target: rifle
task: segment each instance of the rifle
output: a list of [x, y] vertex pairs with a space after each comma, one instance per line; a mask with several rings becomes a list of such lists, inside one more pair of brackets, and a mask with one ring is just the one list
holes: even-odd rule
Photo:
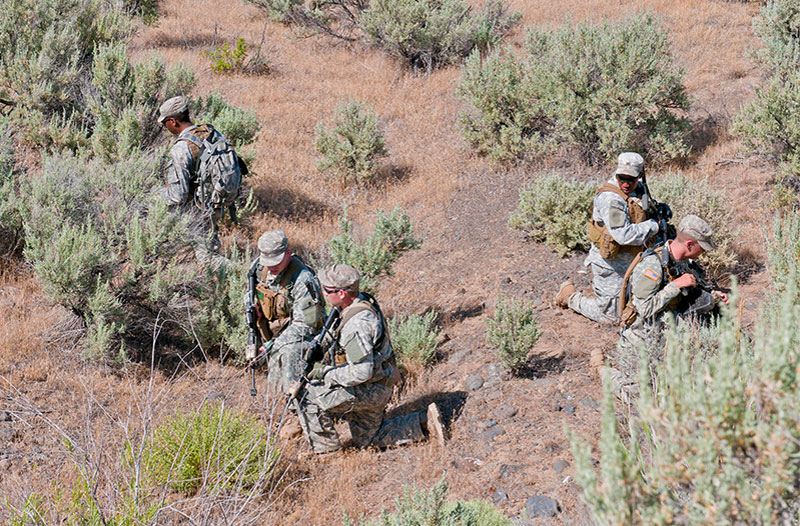
[[[251, 266], [248, 272], [248, 294], [245, 307], [246, 322], [249, 328], [248, 345], [249, 348], [255, 348], [257, 352], [261, 345], [257, 322], [257, 310], [256, 294], [258, 259], [256, 259]], [[255, 367], [260, 360], [257, 360], [257, 356], [252, 356], [248, 364], [251, 374], [251, 388], [250, 392], [251, 396], [255, 397], [257, 393], [255, 383]]]
[[655, 246], [660, 245], [665, 245], [667, 241], [675, 238], [677, 232], [675, 228], [670, 222], [673, 214], [671, 208], [665, 203], [659, 202], [654, 199], [651, 194], [646, 179], [646, 174], [642, 173], [641, 182], [643, 189], [643, 205], [645, 210], [650, 211], [652, 206], [652, 213], [659, 226], [658, 237]]
[[306, 349], [302, 357], [304, 367], [300, 379], [295, 381], [290, 390], [290, 399], [296, 400], [299, 394], [308, 382], [308, 375], [312, 370], [315, 363], [323, 359], [324, 355], [324, 351], [322, 345], [324, 339], [332, 328], [339, 320], [340, 311], [339, 307], [334, 307], [328, 315], [321, 330], [314, 338]]
[[680, 317], [700, 317], [704, 320], [715, 318], [719, 315], [719, 309], [711, 291], [729, 292], [722, 287], [712, 278], [707, 277], [704, 269], [694, 260], [671, 263], [668, 267], [669, 273], [676, 278], [687, 273], [694, 275], [696, 283], [694, 287], [681, 289], [682, 297], [678, 304], [676, 311]]

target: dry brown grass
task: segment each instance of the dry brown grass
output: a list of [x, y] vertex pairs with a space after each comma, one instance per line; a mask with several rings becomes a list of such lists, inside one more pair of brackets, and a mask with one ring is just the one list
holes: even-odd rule
[[[136, 60], [155, 54], [168, 63], [185, 62], [198, 74], [198, 94], [217, 90], [235, 105], [254, 109], [263, 127], [254, 146], [253, 186], [261, 204], [249, 231], [228, 232], [228, 236], [249, 236], [251, 244], [263, 228], [284, 228], [295, 247], [318, 250], [334, 232], [342, 204], [347, 202], [356, 225], [363, 229], [376, 208], [406, 208], [427, 242], [397, 262], [395, 277], [383, 282], [378, 296], [388, 315], [436, 309], [449, 338], [444, 361], [416, 376], [398, 402], [414, 409], [414, 400], [463, 391], [463, 377], [495, 361], [483, 342], [484, 319], [498, 295], [515, 292], [540, 301], [541, 349], [559, 357], [561, 370], [546, 375], [557, 383], [540, 386], [525, 378], [503, 383], [499, 399], [480, 392], [469, 395], [461, 417], [452, 421], [447, 451], [426, 444], [381, 452], [352, 450], [337, 456], [301, 461], [293, 460], [308, 447], [300, 443], [287, 444], [288, 482], [299, 480], [267, 514], [270, 524], [338, 524], [342, 511], [373, 517], [383, 506], [391, 506], [403, 483], [428, 488], [447, 470], [454, 498], [490, 498], [496, 484], [514, 484], [512, 501], [501, 506], [510, 516], [518, 513], [527, 495], [542, 492], [557, 495], [564, 506], [563, 525], [585, 520], [586, 511], [577, 501], [578, 489], [544, 468], [556, 458], [569, 458], [562, 431], [565, 416], [547, 407], [564, 394], [599, 397], [599, 383], [585, 368], [591, 347], [613, 343], [614, 336], [548, 308], [555, 282], [580, 268], [580, 257], [565, 261], [509, 232], [505, 222], [515, 204], [517, 188], [540, 169], [586, 174], [588, 169], [563, 158], [545, 159], [537, 166], [497, 173], [469, 153], [455, 122], [462, 106], [453, 94], [461, 72], [453, 67], [424, 76], [409, 75], [378, 51], [332, 45], [325, 39], [295, 39], [286, 28], [269, 23], [265, 45], [273, 48], [278, 70], [267, 76], [213, 75], [204, 54], [216, 37], [231, 42], [240, 36], [253, 46], [261, 40], [264, 16], [256, 9], [238, 2], [221, 3], [208, 0], [164, 0], [158, 27], [140, 29], [131, 50]], [[11, 445], [12, 465], [0, 473], [0, 492], [17, 499], [33, 489], [50, 496], [76, 478], [60, 433], [42, 415], [110, 461], [121, 445], [120, 422], [128, 422], [133, 435], [142, 421], [139, 415], [150, 380], [159, 396], [150, 399], [154, 422], [181, 408], [196, 408], [206, 396], [222, 396], [234, 407], [264, 414], [264, 400], [251, 401], [242, 371], [210, 363], [179, 371], [151, 370], [144, 363], [121, 373], [81, 362], [69, 344], [50, 344], [53, 324], [65, 319], [63, 312], [49, 306], [29, 273], [16, 271], [0, 275], [0, 320], [0, 409], [17, 411], [19, 436]], [[762, 78], [744, 51], [757, 45], [749, 22], [757, 6], [712, 0], [673, 0], [617, 2], [606, 0], [533, 1], [512, 0], [511, 7], [523, 13], [522, 26], [549, 27], [566, 20], [617, 18], [639, 8], [658, 11], [673, 34], [675, 56], [686, 72], [686, 85], [694, 102], [690, 118], [706, 126], [685, 172], [706, 177], [729, 195], [742, 227], [741, 246], [763, 261], [764, 211], [760, 204], [772, 168], [754, 160], [732, 162], [740, 145], [728, 137], [724, 127]], [[380, 117], [389, 153], [382, 182], [367, 189], [344, 189], [315, 170], [314, 124], [329, 119], [340, 100], [348, 96], [368, 103]], [[489, 447], [477, 438], [486, 417], [504, 399], [522, 405], [516, 425]], [[588, 410], [569, 424], [585, 437], [595, 435], [599, 419]], [[504, 482], [498, 477], [502, 465], [526, 463], [526, 467]], [[470, 352], [463, 362], [448, 363], [448, 357], [463, 349]], [[754, 279], [750, 293], [757, 299], [765, 280]], [[521, 28], [510, 37], [517, 46], [525, 39]]]

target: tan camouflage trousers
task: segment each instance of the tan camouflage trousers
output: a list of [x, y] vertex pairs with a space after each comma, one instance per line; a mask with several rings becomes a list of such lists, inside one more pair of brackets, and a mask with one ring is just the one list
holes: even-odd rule
[[593, 274], [592, 286], [594, 297], [588, 297], [578, 292], [569, 297], [568, 306], [574, 311], [596, 322], [612, 324], [618, 322], [618, 302], [624, 276], [624, 270], [622, 275], [615, 270], [592, 262], [591, 266]]
[[420, 421], [421, 412], [404, 415], [387, 420], [383, 419], [386, 407], [392, 395], [392, 389], [379, 383], [368, 383], [346, 388], [341, 386], [327, 387], [323, 385], [309, 385], [307, 395], [300, 404], [299, 418], [301, 426], [314, 453], [325, 453], [335, 451], [341, 448], [339, 437], [334, 427], [334, 423], [338, 418], [348, 423], [354, 446], [359, 447], [371, 446], [382, 448], [416, 442], [424, 438]]

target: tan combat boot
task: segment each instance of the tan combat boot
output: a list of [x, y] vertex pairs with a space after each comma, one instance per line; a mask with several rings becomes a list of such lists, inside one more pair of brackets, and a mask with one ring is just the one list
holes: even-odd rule
[[435, 403], [430, 403], [427, 409], [427, 427], [429, 438], [441, 447], [444, 447], [445, 442], [444, 433], [444, 427], [438, 407]]
[[568, 301], [572, 294], [576, 293], [577, 291], [572, 281], [568, 280], [560, 284], [558, 292], [555, 298], [555, 304], [562, 308], [568, 308]]

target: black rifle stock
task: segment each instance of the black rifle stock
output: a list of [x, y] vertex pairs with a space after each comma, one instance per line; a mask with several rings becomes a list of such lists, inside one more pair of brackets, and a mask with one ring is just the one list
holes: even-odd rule
[[308, 375], [313, 368], [315, 362], [320, 361], [323, 357], [322, 344], [326, 336], [339, 320], [340, 311], [340, 307], [334, 307], [328, 315], [321, 330], [315, 337], [306, 349], [302, 357], [304, 365], [302, 374], [300, 378], [291, 389], [290, 394], [290, 399], [297, 399], [299, 394], [308, 382]]

